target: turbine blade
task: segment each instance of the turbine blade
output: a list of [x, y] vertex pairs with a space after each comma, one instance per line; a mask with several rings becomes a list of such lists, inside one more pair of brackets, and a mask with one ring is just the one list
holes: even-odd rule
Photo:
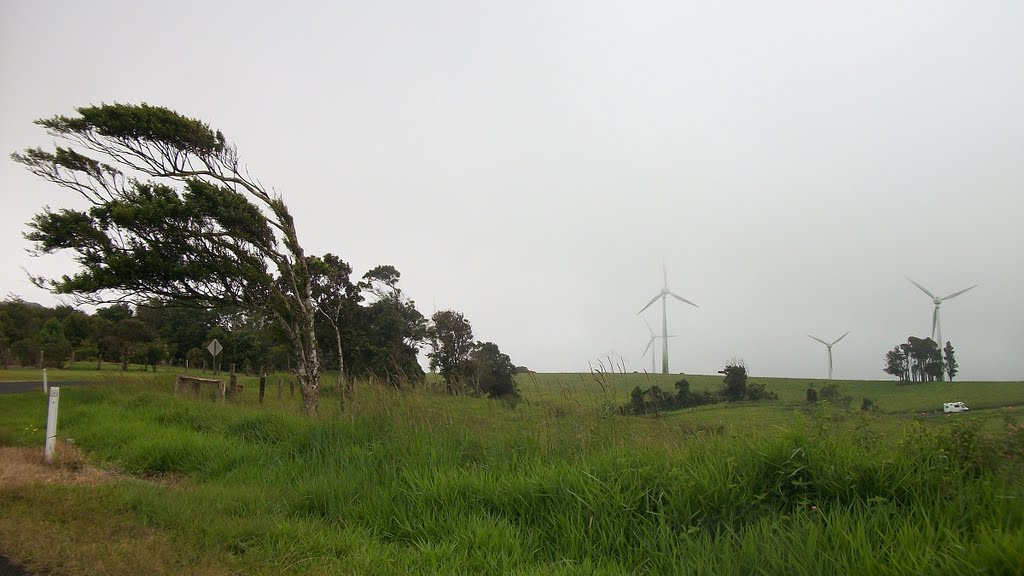
[[942, 298], [943, 301], [947, 300], [962, 294], [978, 286], [977, 284], [967, 288], [959, 291]]
[[926, 294], [930, 297], [934, 299], [935, 297], [933, 294], [920, 284], [916, 282], [908, 277], [906, 279], [916, 286]]
[[646, 318], [641, 317], [647, 327], [649, 332], [652, 339], [655, 338], [655, 334], [652, 327], [650, 325]]
[[667, 289], [668, 285], [667, 280], [667, 269], [664, 258], [663, 256], [663, 282], [664, 280], [663, 286]]
[[678, 300], [691, 305], [695, 307], [699, 307], [696, 304], [677, 295], [675, 293], [669, 292], [669, 296], [670, 295]]
[[808, 338], [809, 337], [827, 346], [830, 344], [821, 339], [814, 336], [808, 334]]
[[644, 350], [642, 357], [646, 357], [646, 356], [648, 352], [651, 348], [655, 340], [655, 336], [652, 336]]
[[640, 314], [655, 302], [663, 295], [659, 294], [658, 294], [647, 303], [637, 314]]
[[850, 332], [849, 330], [848, 332], [843, 335], [833, 342], [832, 341], [832, 345], [834, 345], [847, 336]]

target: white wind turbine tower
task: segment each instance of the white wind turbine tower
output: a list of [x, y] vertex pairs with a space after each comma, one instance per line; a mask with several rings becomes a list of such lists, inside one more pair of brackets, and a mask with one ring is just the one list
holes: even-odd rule
[[[652, 347], [657, 338], [660, 338], [655, 333], [650, 325], [645, 318], [641, 317], [645, 324], [650, 334], [650, 339], [647, 344], [641, 357], [645, 357]], [[652, 351], [651, 358], [652, 366], [650, 374], [654, 374], [656, 370], [655, 363], [655, 357]], [[675, 335], [668, 335], [669, 338], [675, 337]]]
[[942, 340], [940, 315], [939, 312], [941, 303], [946, 300], [953, 298], [970, 290], [977, 286], [977, 284], [944, 297], [937, 297], [923, 286], [908, 277], [907, 279], [921, 290], [927, 295], [932, 298], [934, 306], [932, 329], [931, 336], [941, 350], [944, 345]]
[[691, 305], [697, 308], [697, 305], [670, 291], [667, 282], [667, 271], [663, 260], [663, 272], [664, 282], [663, 287], [659, 293], [637, 313], [640, 314], [660, 298], [662, 300], [663, 322], [663, 328], [662, 333], [663, 345], [662, 374], [669, 374], [668, 348], [667, 317], [667, 307], [666, 300], [669, 295], [680, 301]]
[[831, 343], [830, 343], [811, 335], [807, 335], [811, 338], [825, 345], [828, 353], [828, 380], [832, 379], [833, 366], [832, 349], [831, 348], [851, 332], [849, 331]]

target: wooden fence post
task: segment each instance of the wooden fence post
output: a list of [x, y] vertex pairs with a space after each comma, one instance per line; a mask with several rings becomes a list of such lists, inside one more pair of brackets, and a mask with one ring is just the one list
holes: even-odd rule
[[261, 405], [264, 401], [265, 390], [266, 384], [266, 374], [264, 373], [260, 375], [259, 386], [259, 402]]

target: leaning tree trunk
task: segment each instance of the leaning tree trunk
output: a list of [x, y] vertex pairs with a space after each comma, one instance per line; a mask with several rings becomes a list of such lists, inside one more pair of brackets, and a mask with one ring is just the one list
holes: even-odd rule
[[353, 383], [346, 378], [345, 371], [345, 365], [343, 355], [343, 346], [339, 328], [336, 322], [333, 325], [336, 338], [336, 342], [339, 366], [338, 385], [339, 395], [343, 395], [345, 393], [351, 393], [353, 390]]
[[320, 368], [317, 347], [317, 343], [314, 329], [315, 313], [311, 297], [307, 296], [301, 299], [293, 326], [293, 339], [295, 344], [296, 360], [296, 375], [300, 383], [300, 388], [305, 413], [311, 416], [316, 415], [319, 402], [319, 377]]

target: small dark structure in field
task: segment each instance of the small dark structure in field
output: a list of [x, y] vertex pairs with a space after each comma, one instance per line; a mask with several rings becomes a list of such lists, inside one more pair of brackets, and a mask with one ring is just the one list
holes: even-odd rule
[[224, 399], [228, 392], [225, 387], [223, 379], [213, 379], [199, 378], [179, 375], [176, 380], [175, 385], [175, 394], [181, 394], [186, 391], [186, 387], [190, 388], [195, 396], [199, 398], [200, 392], [200, 388], [202, 384], [213, 384], [217, 386], [217, 394], [219, 398]]

